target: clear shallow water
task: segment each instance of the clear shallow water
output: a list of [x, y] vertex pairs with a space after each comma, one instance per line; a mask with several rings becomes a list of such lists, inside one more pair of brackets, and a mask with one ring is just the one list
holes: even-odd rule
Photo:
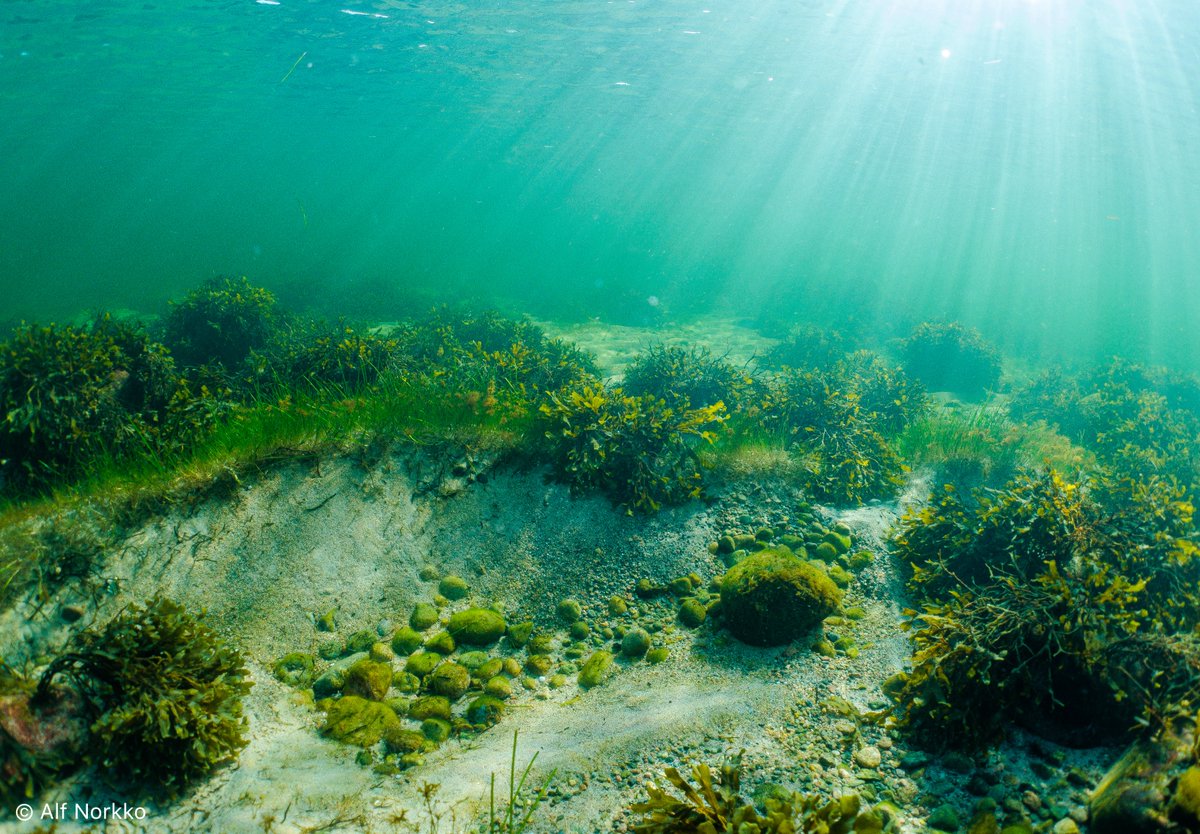
[[1181, 0], [900, 0], [433, 3], [298, 2], [74, 3], [18, 1], [0, 7], [0, 282], [0, 318], [65, 316], [85, 305], [153, 309], [211, 274], [242, 273], [298, 299], [385, 317], [400, 315], [411, 291], [504, 296], [543, 315], [645, 317], [713, 309], [739, 316], [794, 309], [836, 325], [853, 315], [901, 331], [921, 317], [958, 316], [1014, 350], [1082, 355], [1112, 351], [1188, 365], [1199, 347], [1196, 220], [1200, 215], [1200, 130], [1195, 79], [1200, 78], [1200, 10]]

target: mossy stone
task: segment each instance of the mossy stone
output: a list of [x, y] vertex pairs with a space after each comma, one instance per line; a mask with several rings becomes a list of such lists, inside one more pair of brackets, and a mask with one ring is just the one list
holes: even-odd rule
[[[482, 681], [486, 681], [502, 673], [504, 669], [504, 661], [500, 658], [492, 658], [474, 668], [468, 667], [472, 672], [472, 676]], [[462, 660], [460, 657], [459, 661], [461, 664]]]
[[347, 649], [348, 653], [368, 652], [373, 644], [378, 640], [377, 636], [374, 631], [366, 630], [361, 630], [353, 633], [347, 640]]
[[512, 685], [508, 678], [499, 675], [493, 677], [488, 680], [484, 687], [484, 694], [503, 700], [509, 698], [512, 694]]
[[[580, 686], [584, 688], [591, 688], [601, 684], [610, 672], [614, 659], [612, 653], [605, 650], [597, 650], [585, 662], [579, 674], [578, 681]], [[649, 639], [647, 635], [647, 647]]]
[[548, 655], [542, 654], [536, 654], [528, 657], [525, 663], [525, 670], [531, 674], [539, 677], [543, 676], [549, 672], [553, 665], [553, 661]]
[[421, 731], [425, 738], [431, 742], [439, 745], [447, 740], [451, 733], [451, 725], [449, 721], [437, 718], [430, 718], [423, 721], [421, 725]]
[[652, 649], [646, 654], [646, 661], [652, 665], [656, 665], [663, 662], [669, 658], [669, 650], [663, 646], [658, 648]]
[[384, 703], [388, 706], [395, 712], [397, 716], [402, 717], [408, 715], [409, 710], [412, 699], [401, 697], [386, 698]]
[[471, 650], [473, 651], [462, 652], [456, 657], [456, 661], [474, 674], [480, 667], [489, 662], [490, 658], [487, 652], [480, 650]]
[[749, 644], [762, 646], [781, 645], [795, 639], [840, 608], [841, 592], [823, 572], [802, 561], [785, 548], [764, 550], [745, 559], [726, 573], [721, 585], [721, 612], [726, 627], [739, 639]]
[[621, 616], [628, 612], [628, 604], [625, 599], [616, 595], [612, 595], [608, 601], [608, 607], [609, 613], [613, 616]]
[[469, 705], [465, 714], [466, 719], [473, 725], [490, 727], [498, 722], [504, 711], [504, 703], [498, 699], [487, 695], [483, 695], [474, 699]]
[[414, 629], [410, 626], [405, 626], [398, 630], [393, 636], [391, 645], [396, 654], [403, 656], [407, 656], [421, 647], [423, 640], [419, 632]]
[[641, 598], [650, 598], [663, 594], [665, 589], [655, 583], [646, 577], [637, 581], [635, 588], [635, 594]]
[[724, 554], [732, 553], [735, 548], [735, 542], [732, 536], [728, 535], [723, 535], [717, 539], [717, 553]]
[[853, 570], [860, 570], [871, 564], [874, 560], [874, 555], [871, 551], [865, 550], [860, 550], [852, 554], [849, 558], [849, 567]]
[[425, 631], [438, 623], [439, 615], [436, 607], [429, 603], [422, 602], [415, 605], [409, 619], [409, 625], [417, 631]]
[[830, 579], [840, 588], [847, 588], [853, 582], [853, 575], [840, 566], [835, 564], [828, 567], [826, 572]]
[[446, 576], [439, 581], [438, 591], [442, 596], [451, 601], [461, 600], [467, 596], [470, 590], [469, 584], [459, 576], [451, 574]]
[[622, 654], [628, 657], [637, 658], [643, 657], [649, 649], [651, 644], [651, 639], [649, 634], [646, 630], [639, 627], [635, 627], [627, 632], [621, 643]]
[[333, 660], [340, 657], [346, 653], [346, 640], [341, 636], [336, 634], [322, 633], [318, 638], [317, 654], [321, 658], [327, 660]]
[[961, 824], [958, 815], [952, 805], [944, 804], [937, 807], [932, 811], [927, 819], [927, 825], [934, 830], [945, 832], [956, 832]]
[[392, 682], [393, 670], [390, 664], [364, 659], [356, 663], [347, 670], [344, 684], [342, 690], [346, 696], [356, 696], [376, 701], [384, 699]]
[[382, 663], [389, 663], [395, 659], [396, 654], [388, 642], [376, 642], [370, 647], [369, 654], [371, 660]]
[[572, 623], [567, 632], [572, 640], [578, 641], [586, 639], [590, 633], [590, 628], [586, 622], [581, 620]]
[[843, 613], [848, 620], [856, 621], [864, 619], [866, 615], [866, 611], [863, 608], [855, 606], [848, 609]]
[[428, 639], [425, 643], [425, 649], [431, 652], [435, 652], [444, 656], [452, 654], [456, 647], [455, 640], [448, 631], [440, 631]]
[[427, 687], [436, 694], [442, 695], [453, 701], [461, 697], [466, 691], [470, 685], [470, 673], [466, 668], [452, 661], [445, 661], [435, 668], [426, 681]]
[[689, 577], [680, 577], [671, 581], [668, 586], [668, 590], [676, 597], [684, 597], [692, 595], [695, 589]]
[[395, 712], [385, 704], [355, 696], [345, 696], [328, 704], [326, 722], [323, 731], [326, 735], [341, 742], [366, 748], [374, 745], [386, 736], [402, 731], [403, 727]]
[[292, 652], [279, 659], [273, 666], [273, 674], [276, 679], [290, 686], [297, 687], [306, 687], [310, 685], [314, 677], [314, 669], [315, 659], [312, 654], [296, 652]]
[[525, 646], [529, 640], [533, 630], [533, 624], [530, 620], [514, 625], [508, 628], [507, 637], [507, 642], [513, 646], [519, 648]]
[[848, 534], [844, 534], [834, 531], [830, 531], [822, 538], [822, 542], [829, 544], [835, 549], [837, 556], [848, 552], [851, 546], [851, 538]]
[[804, 546], [804, 539], [800, 536], [793, 534], [786, 534], [779, 536], [778, 540], [780, 544], [796, 551]]
[[527, 645], [527, 652], [530, 654], [546, 654], [553, 650], [554, 644], [553, 637], [548, 634], [540, 634], [531, 638]]
[[762, 542], [771, 542], [775, 536], [775, 532], [773, 528], [769, 527], [762, 527], [755, 531], [755, 540]]
[[837, 653], [836, 649], [833, 643], [825, 639], [821, 639], [813, 643], [811, 647], [814, 652], [820, 655], [831, 658], [836, 657]]
[[520, 676], [522, 667], [519, 661], [516, 658], [508, 657], [503, 659], [503, 673], [513, 678]]
[[409, 693], [414, 693], [418, 691], [420, 687], [420, 679], [407, 671], [402, 671], [393, 675], [392, 687], [400, 692]]
[[413, 719], [420, 721], [431, 718], [450, 720], [451, 716], [451, 705], [449, 699], [443, 696], [433, 695], [426, 695], [414, 699], [409, 703], [408, 716]]
[[423, 581], [438, 581], [441, 577], [440, 570], [434, 566], [430, 565], [425, 565], [420, 569], [419, 578]]
[[752, 534], [739, 534], [734, 536], [734, 541], [735, 549], [747, 549], [754, 545], [757, 540]]
[[1190, 827], [1195, 827], [1200, 821], [1200, 766], [1192, 765], [1180, 776], [1176, 790], [1171, 802], [1172, 816], [1181, 820]]
[[838, 554], [836, 549], [832, 544], [822, 541], [816, 547], [814, 553], [816, 558], [823, 562], [828, 564], [836, 561]]
[[408, 657], [405, 666], [405, 671], [422, 679], [430, 673], [443, 659], [441, 655], [433, 652], [420, 651]]
[[476, 646], [488, 646], [496, 642], [505, 634], [506, 624], [503, 616], [494, 610], [481, 608], [471, 608], [454, 614], [450, 617], [447, 628], [449, 632], [458, 643]]
[[566, 685], [567, 679], [565, 675], [560, 673], [549, 676], [547, 683], [549, 688], [557, 690]]
[[398, 754], [408, 754], [419, 753], [427, 749], [427, 738], [423, 733], [405, 728], [401, 728], [385, 734], [384, 739], [387, 750], [391, 753]]
[[560, 619], [566, 623], [570, 624], [579, 620], [582, 615], [582, 609], [580, 603], [576, 600], [568, 598], [560, 601], [557, 606], [557, 614]]
[[688, 597], [682, 601], [678, 614], [679, 621], [689, 628], [697, 628], [704, 623], [707, 615], [706, 608], [699, 600], [694, 597]]

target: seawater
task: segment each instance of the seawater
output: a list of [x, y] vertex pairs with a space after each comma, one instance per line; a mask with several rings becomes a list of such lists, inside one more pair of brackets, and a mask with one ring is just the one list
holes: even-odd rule
[[130, 308], [150, 313], [210, 275], [245, 274], [294, 305], [394, 319], [433, 298], [499, 299], [540, 316], [651, 322], [711, 312], [746, 318], [798, 316], [836, 326], [852, 319], [901, 335], [924, 318], [957, 318], [1023, 355], [1086, 358], [1112, 353], [1188, 366], [1196, 354], [1200, 117], [1197, 112], [1200, 12], [1191, 0], [516, 0], [503, 3], [289, 0], [162, 3], [15, 1], [0, 6], [0, 320], [65, 318], [85, 308]]

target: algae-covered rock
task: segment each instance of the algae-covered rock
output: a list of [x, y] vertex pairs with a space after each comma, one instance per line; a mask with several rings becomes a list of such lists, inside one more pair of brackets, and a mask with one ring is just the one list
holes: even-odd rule
[[392, 682], [393, 670], [390, 664], [375, 662], [365, 658], [347, 669], [343, 690], [346, 696], [356, 696], [372, 700], [383, 700]]
[[472, 608], [454, 614], [450, 617], [447, 630], [457, 643], [476, 646], [487, 646], [496, 642], [505, 634], [506, 624], [502, 615], [492, 609]]
[[353, 633], [347, 640], [347, 651], [351, 653], [368, 652], [373, 644], [377, 641], [377, 636], [374, 631], [366, 630], [360, 630]]
[[669, 658], [669, 649], [662, 647], [650, 650], [646, 655], [646, 659], [650, 664], [655, 665], [663, 662]]
[[321, 633], [318, 635], [317, 648], [317, 653], [320, 658], [327, 660], [333, 660], [340, 657], [346, 653], [346, 640], [340, 635], [332, 633]]
[[366, 748], [378, 743], [385, 735], [390, 736], [403, 730], [401, 722], [392, 709], [385, 704], [355, 696], [346, 696], [329, 703], [323, 732], [328, 736], [341, 742]]
[[509, 627], [507, 635], [507, 642], [513, 646], [519, 648], [525, 646], [531, 636], [533, 629], [533, 623], [529, 620]]
[[822, 542], [829, 544], [835, 549], [837, 556], [848, 552], [851, 546], [851, 537], [847, 534], [843, 534], [835, 530], [831, 530], [822, 538]]
[[1171, 802], [1170, 817], [1176, 821], [1195, 830], [1200, 827], [1200, 766], [1193, 765], [1185, 771], [1179, 779], [1176, 790]]
[[705, 606], [695, 597], [688, 597], [682, 601], [678, 614], [679, 621], [689, 628], [698, 628], [705, 621], [707, 614]]
[[[590, 688], [601, 684], [610, 672], [613, 662], [613, 655], [605, 650], [597, 650], [585, 662], [579, 674], [578, 681], [581, 687]], [[647, 644], [649, 639], [647, 635]]]
[[749, 557], [736, 565], [725, 574], [721, 584], [721, 610], [725, 625], [737, 638], [749, 644], [763, 646], [780, 645], [791, 641], [840, 608], [841, 591], [823, 572], [802, 561], [785, 548], [764, 550]]
[[608, 607], [609, 613], [613, 616], [621, 616], [628, 612], [628, 604], [625, 599], [617, 595], [612, 595], [608, 601]]
[[[500, 658], [492, 658], [487, 660], [483, 663], [473, 667], [464, 662], [461, 656], [458, 661], [472, 672], [472, 676], [477, 679], [482, 681], [486, 681], [500, 674], [504, 671], [504, 661]], [[519, 674], [519, 666], [518, 666], [515, 674]]]
[[438, 611], [432, 604], [423, 602], [415, 605], [409, 619], [409, 626], [417, 631], [424, 631], [437, 624], [439, 617]]
[[628, 631], [621, 642], [621, 651], [624, 656], [635, 658], [643, 657], [649, 649], [651, 644], [651, 638], [647, 631], [638, 626]]
[[1180, 720], [1170, 729], [1161, 731], [1155, 738], [1138, 738], [1109, 770], [1093, 792], [1089, 807], [1089, 831], [1093, 834], [1159, 834], [1172, 830], [1166, 822], [1170, 812], [1183, 810], [1174, 808], [1172, 783], [1193, 768], [1192, 743], [1193, 727], [1191, 721]]
[[427, 749], [427, 739], [423, 733], [401, 727], [384, 735], [387, 750], [392, 753], [401, 754], [419, 753]]
[[422, 722], [421, 727], [421, 731], [425, 738], [435, 744], [441, 744], [449, 738], [452, 728], [450, 723], [446, 720], [435, 718], [429, 718]]
[[419, 632], [418, 632], [410, 626], [405, 626], [398, 630], [393, 636], [391, 645], [393, 650], [397, 655], [406, 656], [412, 653], [422, 646], [423, 640]]
[[558, 603], [557, 610], [558, 617], [567, 624], [573, 623], [579, 620], [582, 614], [582, 609], [580, 603], [576, 600], [568, 598], [562, 600]]
[[578, 641], [585, 640], [590, 634], [590, 628], [586, 622], [580, 620], [571, 624], [568, 630], [569, 637], [573, 640]]
[[408, 657], [405, 666], [405, 671], [419, 678], [423, 678], [429, 674], [443, 659], [441, 655], [434, 652], [419, 651]]
[[295, 687], [307, 687], [313, 682], [315, 659], [313, 655], [299, 652], [292, 652], [279, 659], [273, 666], [273, 674], [276, 679], [288, 685]]
[[823, 541], [816, 546], [814, 553], [816, 558], [825, 563], [831, 563], [837, 560], [838, 553], [835, 547], [829, 542]]
[[668, 586], [670, 593], [677, 597], [683, 598], [689, 596], [694, 593], [695, 588], [690, 577], [685, 576], [674, 579], [670, 582]]
[[468, 707], [465, 714], [466, 718], [472, 725], [481, 726], [492, 726], [499, 720], [504, 710], [504, 703], [493, 697], [484, 695], [474, 699]]
[[832, 581], [840, 588], [847, 588], [853, 582], [853, 575], [840, 566], [835, 564], [828, 567], [827, 574]]
[[366, 653], [359, 653], [341, 659], [330, 665], [312, 684], [314, 697], [318, 699], [329, 697], [340, 691], [344, 685], [348, 670], [357, 663], [367, 658]]
[[443, 696], [435, 695], [427, 695], [413, 699], [408, 706], [408, 717], [419, 721], [431, 718], [450, 720], [451, 716], [451, 705], [449, 699]]
[[509, 698], [512, 694], [512, 685], [509, 679], [505, 677], [497, 675], [489, 679], [484, 687], [484, 693], [489, 696], [503, 700]]
[[528, 657], [525, 663], [525, 670], [532, 675], [540, 677], [545, 675], [549, 672], [553, 665], [552, 658], [544, 654], [535, 654]]
[[452, 574], [441, 579], [438, 589], [440, 594], [448, 600], [455, 601], [465, 598], [468, 594], [470, 589], [468, 583], [460, 577]]
[[426, 685], [433, 692], [446, 697], [453, 701], [461, 697], [467, 690], [470, 684], [470, 673], [466, 668], [452, 661], [445, 661], [435, 668], [426, 681]]
[[424, 647], [427, 651], [436, 653], [445, 656], [452, 654], [456, 648], [456, 644], [454, 639], [448, 631], [440, 631], [432, 636], [425, 642]]

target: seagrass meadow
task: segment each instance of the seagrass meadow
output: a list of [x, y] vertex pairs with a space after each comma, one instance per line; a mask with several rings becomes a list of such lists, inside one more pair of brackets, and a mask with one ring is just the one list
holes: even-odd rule
[[0, 11], [0, 829], [0, 833], [293, 834], [1200, 834], [1200, 378], [1195, 239], [1200, 13], [1182, 0], [803, 0], [511, 3], [279, 0], [125, 4], [16, 0]]

